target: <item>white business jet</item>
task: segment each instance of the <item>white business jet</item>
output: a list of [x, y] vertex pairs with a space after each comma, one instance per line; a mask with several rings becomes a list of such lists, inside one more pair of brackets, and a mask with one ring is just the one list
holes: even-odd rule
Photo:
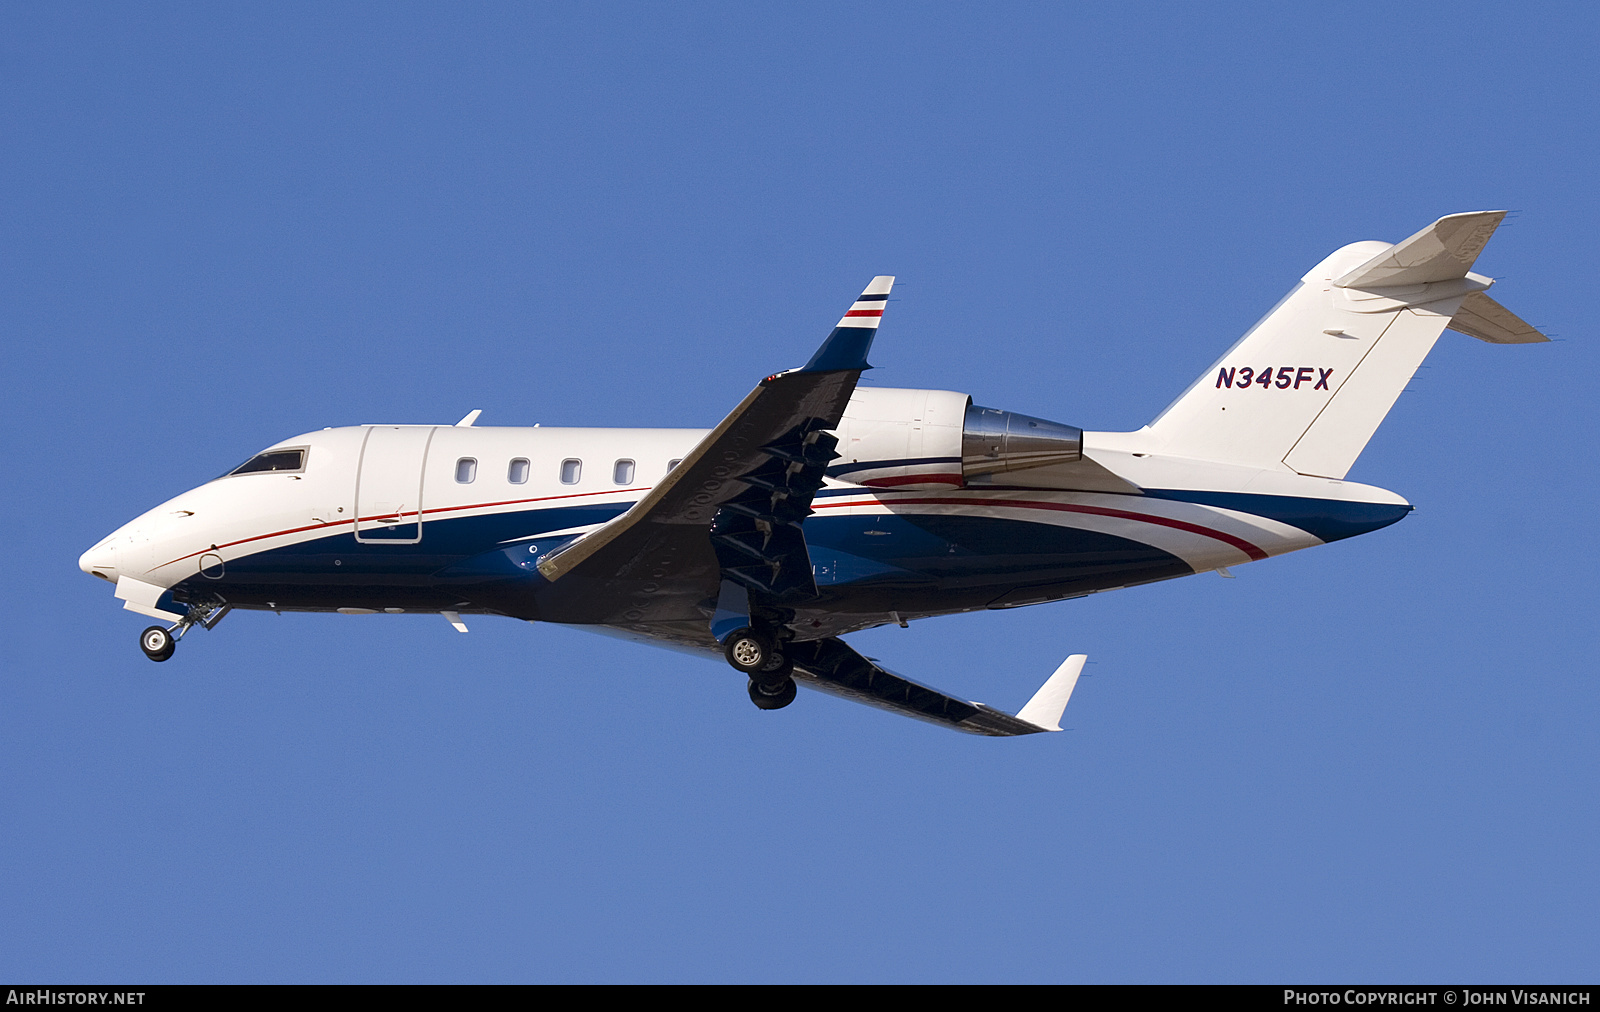
[[137, 517], [82, 555], [81, 569], [112, 584], [128, 610], [164, 621], [140, 634], [146, 655], [165, 662], [189, 628], [212, 628], [232, 609], [441, 614], [460, 632], [472, 614], [593, 626], [722, 657], [743, 675], [755, 706], [777, 710], [794, 700], [798, 683], [970, 733], [1004, 736], [1055, 730], [1086, 658], [1073, 654], [1016, 715], [927, 688], [860, 655], [839, 637], [856, 630], [944, 614], [1031, 605], [1230, 567], [1384, 528], [1412, 509], [1400, 495], [1343, 478], [1444, 328], [1497, 344], [1548, 340], [1484, 294], [1494, 281], [1469, 270], [1505, 212], [1451, 214], [1401, 243], [1359, 242], [1333, 252], [1151, 424], [1133, 432], [1086, 432], [1069, 425], [975, 405], [964, 392], [857, 387], [894, 278], [876, 277], [805, 366], [768, 376], [712, 430], [476, 427], [477, 410], [453, 425], [363, 425], [310, 432], [271, 446], [228, 473]]

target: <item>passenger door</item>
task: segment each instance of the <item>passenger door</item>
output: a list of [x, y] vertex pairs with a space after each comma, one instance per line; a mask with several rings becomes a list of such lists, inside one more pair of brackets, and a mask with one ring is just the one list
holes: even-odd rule
[[358, 542], [388, 544], [415, 544], [421, 541], [422, 482], [425, 459], [434, 431], [433, 426], [370, 426], [364, 438], [357, 478], [355, 498], [355, 535]]

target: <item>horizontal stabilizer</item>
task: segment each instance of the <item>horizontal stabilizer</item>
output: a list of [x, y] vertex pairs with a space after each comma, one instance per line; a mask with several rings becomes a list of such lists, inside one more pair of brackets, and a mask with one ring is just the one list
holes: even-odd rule
[[893, 673], [836, 638], [790, 644], [786, 651], [795, 662], [794, 678], [821, 691], [968, 733], [989, 736], [1013, 736], [1061, 730], [1058, 723], [1087, 655], [1074, 655], [1066, 660], [1016, 717], [980, 703], [965, 701]]
[[1512, 344], [1549, 342], [1549, 338], [1482, 292], [1467, 295], [1449, 324], [1448, 328], [1489, 343]]
[[1503, 211], [1483, 211], [1454, 214], [1445, 217], [1338, 278], [1334, 283], [1337, 287], [1358, 288], [1409, 286], [1462, 278], [1469, 272], [1483, 248], [1507, 213]]

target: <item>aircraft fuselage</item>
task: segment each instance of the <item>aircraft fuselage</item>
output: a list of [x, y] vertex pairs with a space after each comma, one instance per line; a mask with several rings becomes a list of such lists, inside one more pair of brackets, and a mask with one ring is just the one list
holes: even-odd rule
[[[177, 605], [216, 596], [237, 608], [290, 611], [495, 613], [526, 620], [585, 621], [546, 596], [539, 558], [627, 511], [706, 435], [704, 430], [384, 425], [324, 429], [283, 441], [261, 455], [303, 450], [299, 468], [224, 475], [137, 517], [82, 556], [81, 568], [113, 581], [124, 577], [165, 588]], [[796, 610], [798, 635], [823, 637], [901, 619], [1044, 602], [1228, 567], [1388, 525], [1410, 510], [1397, 496], [1348, 483], [1299, 478], [1299, 484], [1339, 485], [1340, 498], [1235, 494], [1179, 489], [1116, 492], [979, 483], [963, 488], [874, 488], [830, 480], [817, 495], [803, 528], [819, 595]], [[623, 609], [597, 623], [713, 647], [702, 626], [647, 622]]]

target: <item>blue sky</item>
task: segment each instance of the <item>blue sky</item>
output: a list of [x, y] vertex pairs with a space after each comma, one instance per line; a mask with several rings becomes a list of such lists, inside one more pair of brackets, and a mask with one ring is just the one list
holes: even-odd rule
[[[9, 435], [7, 637], [0, 710], [0, 976], [41, 981], [1584, 981], [1600, 975], [1595, 470], [1596, 15], [1581, 4], [1233, 5], [62, 5], [0, 11], [0, 405]], [[803, 363], [852, 296], [876, 273], [899, 276], [869, 383], [961, 389], [979, 402], [1100, 430], [1143, 425], [1324, 255], [1351, 240], [1402, 238], [1445, 213], [1514, 209], [1479, 262], [1504, 304], [1566, 340], [1506, 349], [1447, 333], [1350, 475], [1416, 503], [1405, 522], [1362, 538], [1237, 569], [1045, 607], [930, 621], [851, 637], [857, 648], [952, 692], [1015, 709], [1067, 652], [1091, 656], [1060, 735], [975, 740], [810, 693], [781, 713], [757, 712], [724, 666], [566, 629], [478, 618], [464, 637], [437, 618], [236, 614], [158, 668], [134, 644], [143, 622], [75, 568], [77, 554], [132, 516], [298, 431], [358, 422], [450, 422], [479, 407], [485, 424], [711, 426], [764, 374]]]

